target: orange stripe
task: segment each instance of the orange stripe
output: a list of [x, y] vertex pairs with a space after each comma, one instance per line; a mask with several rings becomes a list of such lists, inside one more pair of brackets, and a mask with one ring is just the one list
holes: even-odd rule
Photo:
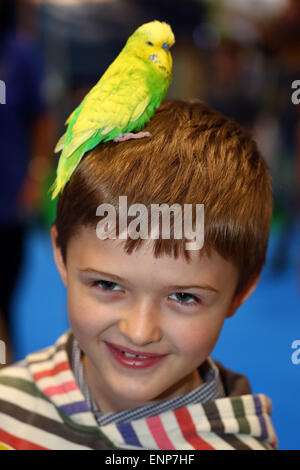
[[53, 369], [46, 369], [42, 371], [35, 373], [33, 376], [35, 380], [39, 380], [46, 377], [51, 377], [56, 375], [61, 372], [68, 370], [70, 370], [70, 366], [68, 362], [69, 361], [64, 361], [55, 365]]
[[14, 449], [15, 450], [50, 450], [46, 448], [45, 448], [26, 440], [18, 438], [15, 436], [5, 431], [0, 429], [0, 439], [3, 443], [8, 445]]
[[173, 411], [176, 418], [180, 427], [182, 433], [187, 442], [188, 442], [197, 450], [216, 450], [210, 444], [198, 436], [196, 428], [191, 418], [191, 416], [187, 408], [183, 407]]

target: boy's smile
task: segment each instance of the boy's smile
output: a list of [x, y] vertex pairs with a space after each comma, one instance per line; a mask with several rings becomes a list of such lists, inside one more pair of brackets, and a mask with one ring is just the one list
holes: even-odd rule
[[[129, 255], [123, 250], [124, 240], [99, 240], [93, 228], [81, 227], [79, 233], [72, 237], [68, 245], [66, 267], [56, 244], [56, 230], [55, 225], [51, 231], [55, 260], [68, 292], [68, 305], [71, 327], [84, 353], [83, 362], [85, 377], [95, 400], [102, 412], [112, 412], [141, 406], [181, 395], [198, 387], [202, 382], [197, 369], [206, 359], [214, 348], [226, 317], [231, 316], [246, 297], [232, 300], [238, 280], [237, 268], [214, 251], [209, 259], [204, 253], [199, 259], [198, 252], [191, 251], [192, 260], [188, 263], [182, 256], [177, 259], [164, 255], [160, 258], [153, 258], [153, 240], [145, 241], [143, 246]], [[138, 358], [128, 357], [119, 350], [158, 357]]]

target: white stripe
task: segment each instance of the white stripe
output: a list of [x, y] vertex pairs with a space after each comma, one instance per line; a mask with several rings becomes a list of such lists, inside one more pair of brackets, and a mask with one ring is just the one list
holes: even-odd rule
[[0, 412], [1, 429], [7, 432], [20, 439], [23, 439], [31, 442], [36, 445], [42, 446], [52, 450], [88, 450], [91, 448], [74, 443], [55, 435], [41, 429], [22, 422], [16, 419], [4, 414]]
[[29, 373], [27, 369], [22, 367], [18, 367], [14, 365], [15, 366], [9, 366], [4, 369], [3, 368], [0, 372], [0, 377], [11, 377], [13, 378], [26, 380], [31, 382], [32, 380]]
[[159, 448], [154, 438], [153, 437], [145, 419], [141, 419], [139, 420], [135, 420], [131, 422], [131, 424], [137, 435], [140, 442], [141, 442], [142, 448], [146, 449], [150, 449], [154, 450]]
[[71, 329], [69, 329], [58, 338], [55, 344], [58, 346], [67, 342], [68, 338], [71, 333]]
[[70, 416], [68, 416], [69, 418], [79, 424], [86, 426], [91, 426], [98, 427], [97, 421], [96, 420], [91, 412], [82, 412], [78, 413], [75, 413]]
[[20, 360], [16, 362], [15, 361], [13, 365], [15, 366], [22, 367], [26, 367], [27, 365], [26, 361], [27, 360], [24, 359]]
[[193, 405], [190, 405], [187, 407], [191, 415], [191, 417], [197, 430], [199, 430], [199, 432], [210, 432], [211, 430], [211, 425], [207, 417], [203, 407], [201, 404], [197, 404]]
[[101, 426], [100, 428], [101, 432], [107, 436], [109, 440], [113, 442], [116, 446], [122, 446], [126, 444], [122, 435], [115, 424], [107, 424], [109, 425]]
[[0, 384], [0, 398], [13, 405], [18, 406], [27, 411], [36, 414], [49, 418], [58, 422], [62, 423], [63, 421], [59, 414], [55, 408], [54, 405], [36, 396], [33, 396], [21, 390]]
[[31, 361], [38, 361], [46, 359], [52, 354], [55, 352], [56, 348], [56, 346], [54, 345], [52, 345], [35, 352], [31, 353], [26, 356], [26, 360]]
[[218, 399], [214, 402], [219, 412], [221, 420], [224, 426], [224, 432], [227, 433], [234, 433], [239, 432], [239, 424], [237, 418], [235, 417], [232, 402], [230, 398], [225, 398], [221, 399]]
[[[43, 360], [42, 362], [38, 363], [29, 364], [30, 371], [35, 374], [44, 370], [52, 369], [58, 364], [62, 362], [68, 361], [68, 358], [64, 349], [56, 353], [53, 357], [49, 358], [49, 360]], [[63, 371], [59, 372], [59, 374], [63, 372], [69, 372], [70, 374], [70, 369], [68, 369]], [[44, 358], [47, 359], [47, 357]]]
[[[67, 371], [65, 371], [60, 373], [53, 376], [48, 376], [41, 378], [36, 381], [38, 383], [38, 387], [42, 389], [44, 389], [49, 387], [56, 386], [54, 387], [60, 386], [67, 382], [76, 382], [73, 375], [72, 375]], [[79, 386], [76, 383], [77, 387]]]
[[170, 412], [163, 413], [160, 417], [169, 439], [172, 443], [175, 449], [188, 450], [194, 450], [194, 447], [188, 442], [186, 440], [182, 433], [181, 429], [175, 416], [171, 410]]

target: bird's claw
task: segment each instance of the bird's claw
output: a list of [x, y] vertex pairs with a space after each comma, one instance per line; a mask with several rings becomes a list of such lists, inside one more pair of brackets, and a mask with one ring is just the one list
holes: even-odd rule
[[121, 134], [117, 137], [112, 140], [115, 142], [122, 142], [127, 140], [144, 138], [145, 137], [149, 137], [152, 135], [148, 132], [139, 132], [137, 133], [123, 133]]

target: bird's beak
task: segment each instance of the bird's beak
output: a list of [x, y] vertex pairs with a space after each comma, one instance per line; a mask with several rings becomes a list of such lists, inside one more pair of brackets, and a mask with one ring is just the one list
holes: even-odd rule
[[149, 57], [149, 59], [155, 63], [157, 62], [158, 56], [157, 54], [151, 54]]

